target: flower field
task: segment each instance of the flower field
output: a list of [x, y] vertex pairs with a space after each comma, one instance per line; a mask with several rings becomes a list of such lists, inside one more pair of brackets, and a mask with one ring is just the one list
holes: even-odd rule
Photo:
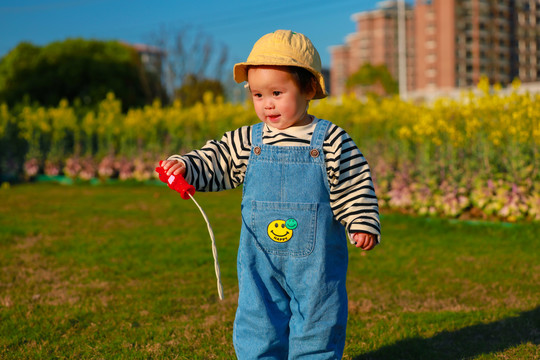
[[[386, 208], [426, 215], [452, 217], [495, 218], [507, 221], [540, 220], [539, 144], [540, 138], [540, 94], [521, 94], [516, 91], [504, 95], [488, 85], [484, 79], [479, 85], [479, 92], [466, 92], [458, 99], [442, 98], [430, 104], [408, 102], [395, 98], [358, 100], [354, 98], [326, 99], [312, 103], [309, 112], [338, 124], [349, 132], [370, 163], [381, 205]], [[29, 180], [39, 175], [62, 176], [81, 181], [114, 179], [144, 181], [152, 179], [157, 161], [173, 153], [180, 153], [202, 145], [209, 139], [219, 139], [225, 131], [257, 122], [257, 118], [250, 104], [232, 104], [206, 95], [204, 102], [187, 109], [177, 102], [170, 106], [163, 106], [159, 103], [122, 113], [120, 102], [110, 93], [95, 111], [83, 111], [80, 106], [62, 101], [57, 107], [19, 106], [12, 109], [0, 104], [0, 175], [4, 181], [22, 177]]]

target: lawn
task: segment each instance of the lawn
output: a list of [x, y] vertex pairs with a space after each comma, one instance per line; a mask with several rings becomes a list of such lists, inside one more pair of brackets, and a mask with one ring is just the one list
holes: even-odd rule
[[[218, 246], [225, 300], [218, 301], [210, 241], [204, 221], [193, 203], [184, 200], [163, 185], [79, 185], [67, 186], [37, 182], [0, 189], [0, 359], [233, 359], [234, 355], [231, 338], [238, 291], [236, 279], [236, 254], [240, 225], [240, 190], [211, 194], [196, 193], [197, 199], [210, 218]], [[350, 313], [345, 359], [540, 359], [540, 224], [512, 224], [447, 220], [382, 213], [383, 243], [367, 254], [351, 247], [348, 284]]]

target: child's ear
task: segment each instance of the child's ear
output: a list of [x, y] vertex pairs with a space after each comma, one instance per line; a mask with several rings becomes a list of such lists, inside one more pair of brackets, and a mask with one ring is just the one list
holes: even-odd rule
[[312, 98], [316, 95], [317, 89], [317, 82], [315, 78], [313, 76], [311, 79], [311, 85], [306, 93], [306, 98], [308, 101], [314, 99]]

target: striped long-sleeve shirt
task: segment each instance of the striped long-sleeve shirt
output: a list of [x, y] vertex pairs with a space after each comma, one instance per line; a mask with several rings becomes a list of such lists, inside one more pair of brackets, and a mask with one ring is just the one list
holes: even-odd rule
[[[349, 234], [360, 232], [375, 234], [380, 241], [380, 227], [378, 205], [368, 163], [349, 135], [342, 129], [334, 124], [329, 125], [323, 145], [323, 149], [330, 190], [330, 203], [335, 218], [346, 227]], [[252, 126], [246, 126], [225, 133], [220, 141], [210, 140], [199, 150], [192, 151], [182, 156], [174, 155], [168, 158], [183, 161], [186, 166], [185, 179], [199, 191], [217, 191], [234, 188], [243, 183], [251, 149], [252, 137]], [[319, 119], [315, 118], [310, 125], [294, 127], [279, 131], [265, 124], [263, 132], [263, 143], [271, 145], [286, 146], [309, 146], [316, 123]]]

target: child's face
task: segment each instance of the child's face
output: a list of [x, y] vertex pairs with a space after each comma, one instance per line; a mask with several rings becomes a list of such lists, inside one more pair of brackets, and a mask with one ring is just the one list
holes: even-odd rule
[[314, 91], [307, 93], [302, 93], [290, 73], [278, 67], [266, 66], [261, 66], [248, 69], [248, 81], [254, 105], [255, 111], [260, 120], [273, 127], [282, 130], [294, 126], [299, 126], [308, 124], [311, 120], [307, 113], [307, 105], [314, 95]]

